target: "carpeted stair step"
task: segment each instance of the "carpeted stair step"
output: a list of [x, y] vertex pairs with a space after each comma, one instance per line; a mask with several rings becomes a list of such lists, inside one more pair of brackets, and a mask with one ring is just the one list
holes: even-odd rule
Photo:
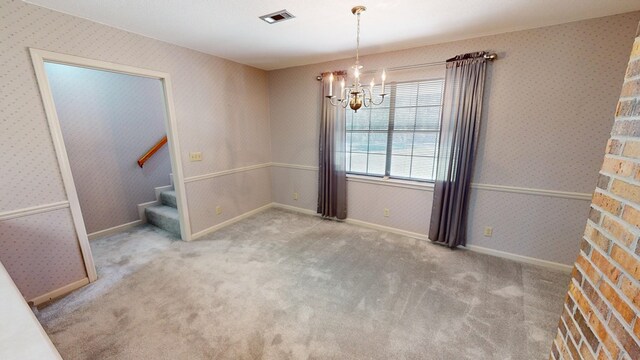
[[163, 205], [157, 205], [145, 208], [145, 214], [148, 222], [158, 227], [174, 234], [180, 236], [180, 228], [179, 217], [177, 209], [174, 207]]
[[164, 191], [160, 193], [160, 199], [162, 204], [170, 207], [177, 208], [177, 204], [175, 190], [171, 190], [169, 191]]

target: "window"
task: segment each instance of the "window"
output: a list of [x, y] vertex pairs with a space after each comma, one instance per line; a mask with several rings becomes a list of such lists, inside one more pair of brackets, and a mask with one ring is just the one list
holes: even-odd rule
[[[437, 146], [439, 135], [444, 79], [389, 84], [388, 89], [389, 94], [381, 105], [368, 108], [361, 108], [358, 112], [348, 111], [346, 117], [346, 168], [348, 173], [425, 181], [434, 181]], [[380, 87], [376, 86], [374, 93], [380, 93]]]

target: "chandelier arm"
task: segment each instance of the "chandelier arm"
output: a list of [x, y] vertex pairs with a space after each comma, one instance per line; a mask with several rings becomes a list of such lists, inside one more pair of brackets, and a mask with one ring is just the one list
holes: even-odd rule
[[[363, 104], [365, 107], [369, 107], [372, 103], [372, 95], [371, 91], [365, 88], [362, 88]], [[368, 92], [368, 96], [367, 94]]]
[[340, 100], [336, 101], [337, 100], [335, 96], [326, 96], [327, 100], [328, 98], [330, 102], [333, 106], [337, 106], [339, 102], [338, 101]]
[[380, 101], [376, 103], [373, 99], [372, 97], [370, 100], [371, 104], [377, 106], [383, 103], [385, 98], [386, 94], [380, 94]]
[[353, 90], [353, 88], [352, 87], [348, 87], [344, 89], [343, 98], [341, 99], [348, 101], [349, 101], [351, 97], [351, 93]]

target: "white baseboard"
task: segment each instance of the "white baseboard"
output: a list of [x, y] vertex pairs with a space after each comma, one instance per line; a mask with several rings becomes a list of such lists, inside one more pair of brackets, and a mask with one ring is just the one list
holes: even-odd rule
[[[473, 245], [467, 245], [463, 249], [507, 259], [513, 260], [518, 262], [531, 264], [545, 267], [570, 273], [573, 267], [568, 265], [549, 261], [525, 256]], [[396, 228], [363, 221], [355, 219], [348, 218], [344, 221], [351, 224], [378, 230], [397, 234], [422, 240], [430, 241], [426, 234], [417, 233]], [[278, 203], [272, 203], [273, 208], [280, 208], [298, 212], [310, 215], [317, 215], [314, 211], [307, 209], [292, 206]]]
[[145, 223], [146, 219], [145, 217], [145, 221], [141, 220], [137, 220], [127, 223], [99, 231], [88, 234], [88, 238], [90, 241], [99, 238], [111, 235]]
[[137, 205], [139, 218], [142, 223], [147, 223], [147, 220], [145, 210], [148, 207], [159, 205], [162, 203], [158, 200], [154, 200], [156, 201], [152, 201], [140, 204]]
[[271, 203], [255, 209], [218, 224], [198, 232], [192, 234], [192, 241], [207, 234], [214, 232], [239, 221], [258, 213], [268, 209], [272, 207]]
[[393, 233], [404, 236], [415, 238], [421, 240], [428, 240], [426, 235], [409, 231], [377, 224], [363, 221], [355, 219], [348, 218], [344, 221], [347, 223], [369, 228], [377, 230], [382, 231]]
[[479, 246], [473, 245], [468, 245], [464, 247], [464, 248], [470, 251], [494, 256], [507, 259], [513, 260], [518, 262], [530, 264], [549, 268], [562, 271], [566, 273], [570, 273], [574, 266], [555, 262], [525, 256], [506, 252], [502, 251]]
[[288, 210], [301, 213], [314, 216], [321, 216], [316, 211], [308, 209], [293, 206], [280, 203], [277, 203], [273, 202], [272, 204], [271, 202], [271, 207], [276, 208], [287, 210]]
[[90, 283], [88, 277], [87, 277], [62, 287], [54, 290], [45, 294], [35, 297], [27, 301], [31, 305], [37, 306], [44, 303], [67, 294]]

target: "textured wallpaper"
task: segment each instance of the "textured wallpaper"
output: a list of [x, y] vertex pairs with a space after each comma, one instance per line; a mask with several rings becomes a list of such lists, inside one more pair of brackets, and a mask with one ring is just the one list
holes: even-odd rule
[[[271, 203], [271, 183], [268, 168], [265, 167], [244, 172], [241, 176], [234, 174], [220, 176], [204, 181], [188, 182], [186, 186], [189, 194], [216, 194], [212, 196], [191, 196], [188, 200], [188, 209], [198, 209], [198, 211], [190, 213], [192, 228], [194, 233], [201, 231], [235, 217]], [[219, 205], [222, 209], [222, 214], [217, 215], [215, 210]]]
[[17, 218], [0, 222], [0, 260], [26, 299], [30, 299], [87, 277], [80, 253], [80, 249], [78, 244], [69, 209], [65, 208], [26, 217]]
[[[2, 157], [0, 176], [0, 212], [20, 209], [66, 200], [53, 146], [28, 49], [31, 47], [170, 73], [172, 80], [176, 116], [181, 146], [180, 152], [186, 177], [268, 162], [270, 158], [268, 76], [264, 71], [99, 24], [17, 1], [0, 0], [0, 32], [4, 35], [0, 40], [0, 118], [0, 153]], [[42, 246], [53, 254], [45, 261], [36, 262], [25, 250], [24, 261], [5, 264], [5, 253], [0, 253], [0, 259], [12, 275], [20, 272], [75, 274], [74, 266], [83, 263], [79, 251], [68, 256], [63, 263], [54, 260], [53, 242], [48, 242], [46, 231], [22, 236], [17, 243], [6, 233], [0, 233], [0, 247], [11, 242], [21, 250]], [[223, 193], [213, 185], [187, 187], [187, 199], [200, 199], [189, 210], [195, 216], [208, 211], [197, 207], [209, 200], [213, 204]], [[60, 287], [56, 284], [22, 277], [15, 280], [21, 291], [39, 295]], [[58, 245], [78, 246], [67, 212], [50, 225], [67, 224], [69, 231], [59, 239]], [[243, 172], [228, 176], [240, 183], [247, 176], [261, 185], [258, 189], [270, 190], [269, 172], [262, 172], [260, 180]], [[198, 217], [198, 228], [216, 225], [217, 218], [204, 216]], [[203, 161], [188, 162], [188, 151], [202, 151]], [[235, 217], [234, 208], [229, 208], [225, 215]], [[260, 199], [270, 198], [270, 191], [259, 195]], [[214, 179], [205, 179], [200, 182], [213, 184]]]
[[[316, 75], [322, 71], [349, 68], [352, 59], [268, 72], [17, 1], [0, 0], [0, 55], [0, 153], [3, 157], [0, 175], [0, 213], [67, 200], [65, 194], [29, 54], [30, 47], [171, 73], [184, 173], [187, 178], [270, 161], [317, 166], [317, 140], [320, 99]], [[590, 193], [594, 185], [624, 69], [639, 12], [581, 22], [364, 57], [362, 61], [368, 69], [438, 61], [459, 53], [483, 49], [498, 51], [501, 58], [491, 69], [475, 182]], [[566, 262], [579, 237], [578, 219], [583, 219], [589, 203], [565, 199], [535, 198], [518, 194], [475, 193], [471, 209], [482, 214], [471, 216], [472, 242], [487, 241], [482, 245], [520, 254]], [[86, 276], [68, 209], [0, 222], [0, 258], [26, 297], [38, 296]], [[266, 168], [188, 182], [187, 191], [193, 231], [200, 231], [273, 200], [315, 210], [316, 187], [313, 172], [306, 170]], [[388, 225], [420, 231], [431, 203], [426, 192], [413, 195], [379, 192], [389, 199], [392, 217], [380, 220], [374, 206], [381, 206], [364, 184], [350, 183], [351, 212], [363, 221], [388, 221]], [[437, 75], [438, 68], [423, 71], [390, 74], [390, 80], [405, 78], [429, 78]], [[478, 240], [475, 228], [494, 224], [494, 238]], [[203, 162], [188, 162], [189, 151], [202, 151]], [[517, 210], [530, 220], [504, 221]], [[211, 215], [218, 203], [225, 207], [222, 216]], [[294, 188], [301, 194], [298, 202], [290, 199]], [[548, 220], [558, 231], [542, 230]]]
[[155, 200], [154, 187], [169, 185], [171, 169], [168, 147], [164, 146], [141, 169], [135, 161], [166, 134], [165, 123], [165, 104], [162, 84], [160, 80], [51, 63], [46, 63], [45, 67], [54, 99], [87, 231], [91, 233], [127, 223], [139, 219], [137, 204]]
[[[601, 154], [608, 138], [628, 56], [640, 15], [636, 12], [566, 24], [368, 56], [361, 58], [364, 70], [440, 61], [461, 53], [482, 50], [496, 51], [501, 59], [489, 66], [484, 111], [474, 181], [478, 183], [584, 193], [592, 193], [601, 163]], [[589, 205], [588, 201], [503, 193], [475, 189], [472, 194], [469, 243], [522, 255], [569, 264], [573, 262]], [[316, 166], [320, 107], [320, 87], [314, 77], [323, 71], [349, 69], [352, 59], [272, 71], [269, 75], [273, 162]], [[349, 217], [360, 220], [426, 234], [431, 204], [431, 193], [417, 190], [398, 190], [389, 195], [387, 187], [351, 182], [348, 186], [349, 198]], [[315, 203], [306, 199], [316, 199], [316, 187], [306, 187], [300, 201], [292, 200], [293, 187], [312, 177], [307, 170], [274, 169], [274, 201], [315, 210]], [[387, 81], [442, 77], [442, 66], [390, 73]], [[494, 237], [483, 238], [483, 226], [494, 226]], [[392, 211], [389, 218], [382, 217], [384, 206]]]

